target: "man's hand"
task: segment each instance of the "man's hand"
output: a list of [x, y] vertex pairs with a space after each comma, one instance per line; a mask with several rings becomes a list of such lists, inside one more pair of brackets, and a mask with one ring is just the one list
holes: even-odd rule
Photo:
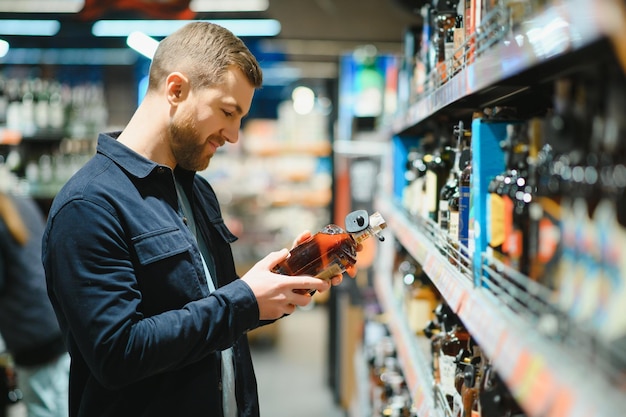
[[277, 252], [272, 252], [253, 266], [241, 279], [249, 285], [257, 300], [261, 320], [271, 320], [280, 318], [284, 315], [293, 313], [297, 306], [303, 307], [309, 304], [312, 299], [309, 293], [298, 293], [293, 290], [309, 288], [323, 293], [331, 287], [329, 282], [308, 276], [287, 276], [270, 272], [274, 267], [288, 256], [288, 250], [284, 249]]
[[[297, 246], [307, 240], [312, 236], [311, 232], [309, 230], [305, 230], [299, 235], [294, 239], [291, 250]], [[343, 277], [344, 276], [340, 274], [333, 277], [330, 280], [331, 285], [334, 286], [341, 284]], [[353, 277], [356, 275], [356, 271], [355, 274]], [[362, 245], [358, 245], [359, 247]], [[358, 252], [359, 248], [357, 248]]]

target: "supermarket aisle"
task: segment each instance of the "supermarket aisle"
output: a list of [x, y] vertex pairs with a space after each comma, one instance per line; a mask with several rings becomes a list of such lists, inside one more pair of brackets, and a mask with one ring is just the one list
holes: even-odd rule
[[264, 347], [260, 344], [253, 343], [252, 353], [259, 387], [261, 417], [344, 417], [346, 413], [334, 404], [332, 392], [327, 384], [327, 310], [325, 306], [319, 305], [307, 310], [298, 310], [291, 316], [275, 324], [276, 344], [271, 347]]

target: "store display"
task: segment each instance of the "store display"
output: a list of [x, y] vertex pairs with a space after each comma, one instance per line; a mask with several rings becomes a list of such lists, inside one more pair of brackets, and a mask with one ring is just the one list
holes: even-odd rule
[[[451, 56], [439, 53], [426, 77], [411, 77], [417, 95], [412, 103], [398, 105], [406, 110], [392, 127], [391, 187], [383, 190], [375, 206], [387, 218], [393, 236], [423, 270], [440, 293], [450, 315], [458, 316], [463, 341], [450, 331], [440, 307], [435, 321], [424, 329], [432, 342], [429, 353], [421, 349], [420, 333], [412, 332], [414, 320], [392, 289], [398, 272], [382, 261], [375, 286], [391, 321], [400, 320], [390, 328], [419, 415], [474, 416], [574, 416], [582, 413], [606, 417], [616, 415], [626, 407], [624, 391], [626, 384], [626, 334], [623, 330], [626, 295], [620, 273], [624, 268], [619, 244], [624, 238], [623, 194], [626, 181], [623, 110], [625, 75], [610, 45], [624, 25], [610, 26], [588, 17], [623, 11], [619, 1], [608, 1], [600, 5], [574, 0], [563, 2], [455, 1], [456, 23], [451, 30], [445, 24], [453, 13], [449, 2], [433, 1], [421, 10], [433, 32], [422, 32], [422, 41], [444, 51], [448, 38], [441, 33], [465, 26], [463, 47]], [[447, 146], [439, 144], [439, 132], [468, 129], [468, 164], [461, 167], [456, 159], [442, 184], [433, 181], [432, 160]], [[438, 200], [437, 215], [428, 209], [429, 184], [435, 184]], [[571, 363], [591, 363], [591, 369], [571, 369]], [[431, 375], [420, 366], [423, 360], [432, 360]], [[415, 50], [416, 71], [423, 54]], [[397, 172], [402, 166], [406, 167], [404, 178]], [[449, 14], [437, 12], [445, 4]], [[589, 51], [601, 52], [590, 59]]]

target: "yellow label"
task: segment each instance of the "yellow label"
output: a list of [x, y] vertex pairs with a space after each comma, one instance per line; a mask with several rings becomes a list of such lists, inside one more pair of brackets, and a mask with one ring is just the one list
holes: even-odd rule
[[489, 219], [491, 232], [489, 245], [493, 247], [498, 247], [505, 241], [504, 218], [504, 210], [505, 210], [503, 198], [496, 194], [491, 194], [490, 199], [490, 212], [491, 218]]

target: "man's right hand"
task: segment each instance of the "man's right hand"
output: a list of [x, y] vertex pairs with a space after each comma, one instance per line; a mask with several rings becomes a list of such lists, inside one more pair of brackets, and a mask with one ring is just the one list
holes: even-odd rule
[[287, 257], [289, 253], [288, 249], [283, 250], [271, 253], [254, 265], [254, 266], [240, 278], [248, 284], [255, 295], [259, 308], [260, 320], [273, 320], [294, 312], [296, 306], [304, 307], [312, 301], [311, 295], [307, 293], [303, 294], [293, 291], [305, 288], [323, 292], [329, 289], [331, 284], [327, 281], [309, 276], [287, 276], [270, 272], [276, 265]]

